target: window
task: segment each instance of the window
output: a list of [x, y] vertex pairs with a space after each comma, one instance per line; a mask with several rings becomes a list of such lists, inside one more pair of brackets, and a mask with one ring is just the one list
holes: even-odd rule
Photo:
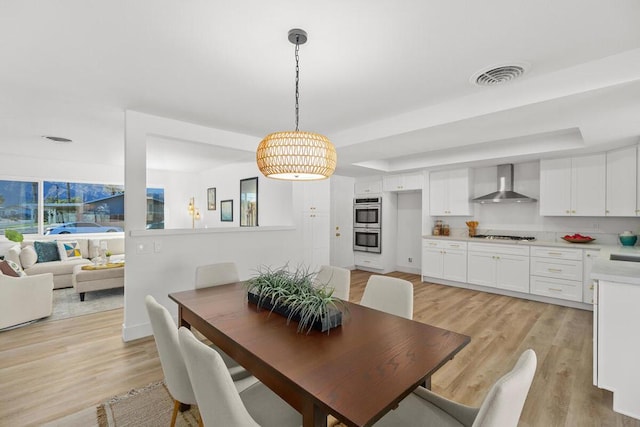
[[14, 229], [24, 234], [30, 234], [37, 233], [38, 229], [38, 182], [18, 181], [0, 180], [0, 230], [3, 236], [6, 229]]
[[[37, 234], [40, 219], [45, 234], [97, 233], [108, 232], [123, 232], [125, 223], [124, 202], [124, 187], [120, 185], [46, 181], [42, 182], [42, 218], [38, 219], [39, 181], [22, 181], [0, 180], [0, 233], [4, 234], [5, 229], [14, 229], [24, 234]], [[164, 228], [164, 188], [149, 188], [147, 192], [148, 207], [147, 228]]]

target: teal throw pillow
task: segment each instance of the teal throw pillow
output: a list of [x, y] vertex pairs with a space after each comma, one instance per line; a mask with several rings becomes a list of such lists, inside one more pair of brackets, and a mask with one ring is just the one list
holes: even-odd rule
[[35, 241], [34, 246], [37, 256], [37, 263], [56, 261], [60, 260], [58, 249], [57, 241]]

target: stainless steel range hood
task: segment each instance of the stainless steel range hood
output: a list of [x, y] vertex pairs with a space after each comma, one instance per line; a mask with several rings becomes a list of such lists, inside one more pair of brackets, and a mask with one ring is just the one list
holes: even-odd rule
[[514, 168], [513, 164], [503, 164], [497, 166], [498, 191], [473, 199], [472, 201], [478, 203], [523, 203], [536, 202], [537, 200], [513, 191], [513, 184]]

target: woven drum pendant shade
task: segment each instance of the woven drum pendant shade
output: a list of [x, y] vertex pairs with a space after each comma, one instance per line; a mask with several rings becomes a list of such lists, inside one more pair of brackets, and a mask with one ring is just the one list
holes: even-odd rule
[[258, 168], [266, 177], [285, 180], [318, 180], [325, 179], [331, 176], [335, 170], [337, 157], [333, 144], [323, 135], [311, 132], [299, 131], [273, 132], [264, 138], [259, 145], [256, 154]]

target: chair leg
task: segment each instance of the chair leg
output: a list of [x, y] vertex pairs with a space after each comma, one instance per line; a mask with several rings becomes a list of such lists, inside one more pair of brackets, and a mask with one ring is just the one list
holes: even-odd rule
[[174, 405], [171, 422], [170, 426], [173, 427], [174, 427], [176, 422], [178, 411], [180, 406], [180, 402], [174, 399]]

